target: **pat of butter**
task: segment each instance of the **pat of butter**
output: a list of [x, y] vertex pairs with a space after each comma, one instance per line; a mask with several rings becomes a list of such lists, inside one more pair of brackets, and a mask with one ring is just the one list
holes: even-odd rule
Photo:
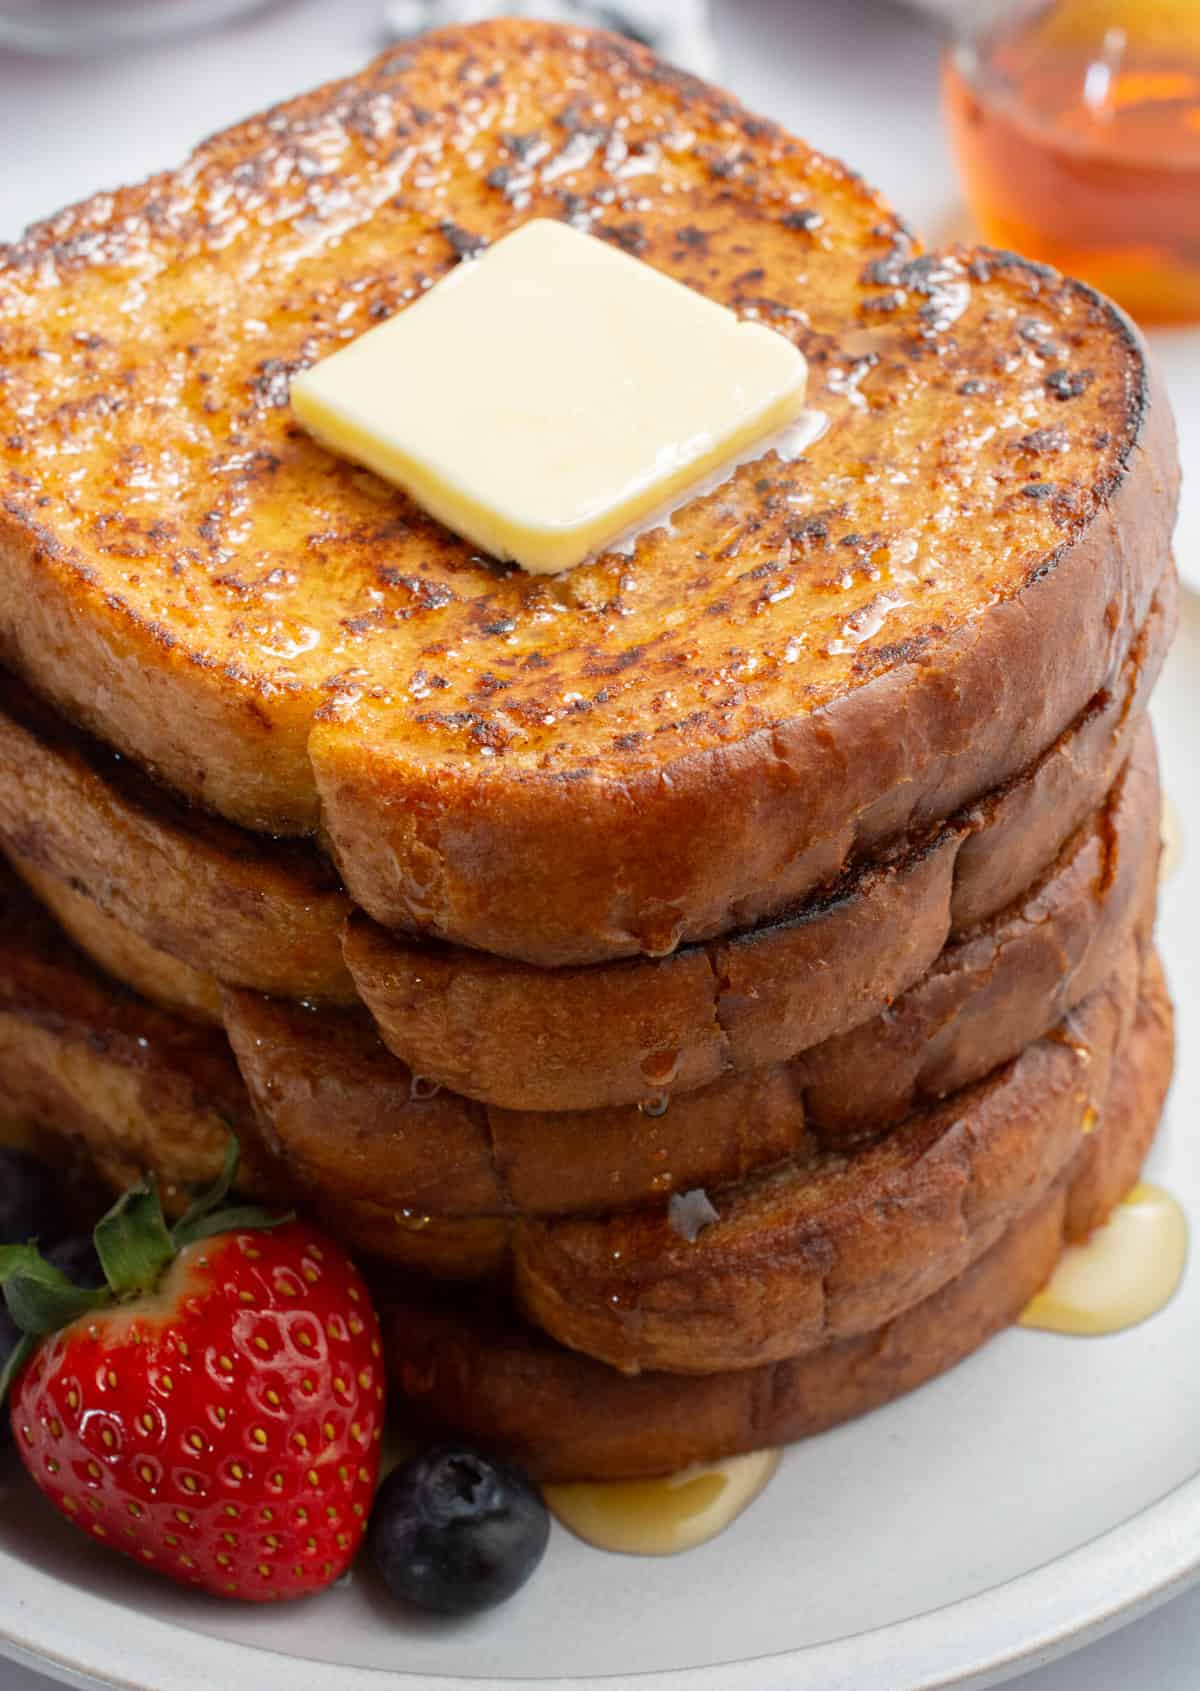
[[570, 569], [798, 417], [805, 403], [806, 360], [785, 337], [730, 311], [600, 240], [552, 220], [533, 220], [448, 274], [415, 304], [297, 377], [290, 392], [295, 416], [323, 444], [399, 486], [435, 517], [485, 552], [539, 574]]

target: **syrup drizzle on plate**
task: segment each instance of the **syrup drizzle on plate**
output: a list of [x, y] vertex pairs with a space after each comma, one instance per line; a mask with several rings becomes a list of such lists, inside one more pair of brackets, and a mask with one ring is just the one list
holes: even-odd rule
[[1183, 834], [1180, 816], [1177, 808], [1171, 799], [1164, 794], [1161, 823], [1162, 852], [1159, 873], [1160, 884], [1171, 879], [1180, 866], [1183, 854]]
[[662, 1479], [632, 1482], [554, 1484], [544, 1488], [545, 1501], [556, 1518], [579, 1538], [602, 1550], [649, 1556], [673, 1555], [696, 1547], [718, 1536], [759, 1496], [779, 1467], [779, 1451], [764, 1450], [685, 1470]]
[[1105, 1223], [1084, 1244], [1068, 1247], [1046, 1287], [1029, 1302], [1020, 1318], [1020, 1325], [1058, 1333], [1097, 1336], [1119, 1332], [1146, 1320], [1168, 1304], [1181, 1279], [1187, 1254], [1188, 1224], [1182, 1208], [1172, 1196], [1153, 1184], [1139, 1181]]

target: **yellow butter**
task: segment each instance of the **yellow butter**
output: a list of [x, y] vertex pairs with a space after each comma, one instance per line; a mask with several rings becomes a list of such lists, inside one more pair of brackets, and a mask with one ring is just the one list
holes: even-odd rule
[[533, 220], [450, 273], [412, 306], [300, 375], [291, 385], [293, 414], [321, 442], [402, 488], [432, 515], [487, 553], [537, 573], [555, 573], [578, 564], [798, 417], [805, 403], [805, 358], [784, 336], [734, 313], [602, 241], [563, 223]]

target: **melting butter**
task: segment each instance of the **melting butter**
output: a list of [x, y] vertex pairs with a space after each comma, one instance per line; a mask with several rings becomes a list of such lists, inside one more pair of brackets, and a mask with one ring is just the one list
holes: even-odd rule
[[1032, 1299], [1019, 1319], [1022, 1326], [1061, 1333], [1096, 1336], [1119, 1332], [1145, 1320], [1167, 1305], [1180, 1282], [1187, 1254], [1188, 1225], [1178, 1201], [1154, 1184], [1138, 1183], [1102, 1226], [1082, 1245], [1068, 1247], [1047, 1286]]
[[298, 375], [290, 389], [295, 418], [329, 448], [399, 486], [429, 513], [482, 550], [537, 574], [574, 568], [646, 518], [797, 420], [804, 409], [808, 367], [798, 348], [775, 328], [747, 319], [604, 241], [553, 219], [534, 218], [450, 272], [411, 306]]
[[763, 460], [773, 453], [783, 463], [792, 463], [802, 458], [810, 447], [820, 439], [829, 426], [828, 414], [814, 409], [804, 409], [794, 421], [764, 438], [757, 440], [700, 479], [693, 482], [645, 517], [640, 519], [593, 554], [596, 559], [610, 552], [632, 558], [641, 539], [657, 530], [674, 533], [674, 518], [695, 501], [709, 496], [732, 479], [740, 468]]
[[1164, 795], [1162, 807], [1161, 826], [1162, 852], [1159, 873], [1160, 884], [1169, 880], [1178, 870], [1183, 854], [1183, 834], [1180, 816], [1177, 808], [1171, 799]]
[[553, 1515], [574, 1534], [600, 1550], [652, 1556], [673, 1555], [696, 1547], [718, 1536], [760, 1495], [778, 1468], [779, 1451], [767, 1450], [730, 1458], [712, 1465], [695, 1466], [665, 1478], [652, 1481], [562, 1484], [545, 1487], [545, 1499]]

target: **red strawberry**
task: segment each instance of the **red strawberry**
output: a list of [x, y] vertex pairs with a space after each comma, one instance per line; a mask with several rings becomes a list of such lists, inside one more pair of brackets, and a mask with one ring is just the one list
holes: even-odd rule
[[272, 1226], [256, 1211], [211, 1212], [231, 1182], [237, 1152], [223, 1182], [168, 1235], [153, 1187], [135, 1188], [96, 1229], [96, 1245], [111, 1288], [97, 1295], [74, 1288], [29, 1247], [0, 1248], [0, 1277], [11, 1313], [28, 1338], [10, 1368], [12, 1429], [25, 1466], [53, 1505], [81, 1530], [178, 1581], [254, 1602], [294, 1598], [325, 1587], [347, 1569], [361, 1543], [377, 1480], [384, 1405], [378, 1323], [359, 1273], [336, 1245], [301, 1223]]

